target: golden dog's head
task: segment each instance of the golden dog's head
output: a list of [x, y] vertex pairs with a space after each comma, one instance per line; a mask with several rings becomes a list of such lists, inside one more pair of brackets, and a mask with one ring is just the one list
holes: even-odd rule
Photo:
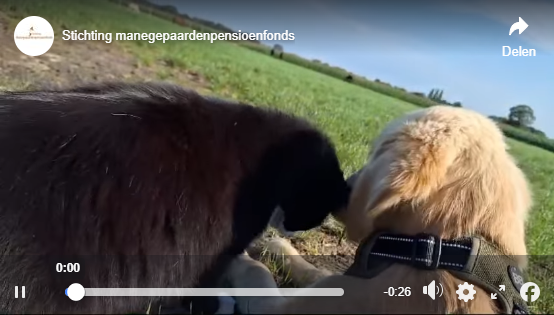
[[464, 236], [479, 235], [497, 245], [507, 255], [525, 255], [524, 228], [526, 218], [531, 205], [531, 195], [525, 176], [508, 152], [502, 133], [493, 121], [471, 110], [446, 106], [436, 106], [413, 112], [390, 123], [375, 141], [367, 163], [360, 173], [354, 185], [348, 208], [337, 217], [345, 224], [349, 238], [358, 242], [378, 230], [384, 230], [395, 233], [415, 234], [423, 232], [436, 234], [444, 238], [455, 238]]

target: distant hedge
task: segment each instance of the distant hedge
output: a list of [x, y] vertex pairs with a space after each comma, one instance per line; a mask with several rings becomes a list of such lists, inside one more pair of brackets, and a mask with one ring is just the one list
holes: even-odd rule
[[554, 140], [549, 138], [533, 134], [530, 132], [522, 130], [516, 127], [501, 123], [497, 123], [501, 128], [503, 132], [506, 136], [526, 143], [532, 145], [542, 148], [549, 151], [554, 152]]

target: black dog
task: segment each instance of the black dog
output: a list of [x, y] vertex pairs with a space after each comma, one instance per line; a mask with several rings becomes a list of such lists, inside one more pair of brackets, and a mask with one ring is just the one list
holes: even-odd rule
[[[310, 229], [322, 223], [325, 216], [346, 206], [349, 190], [330, 141], [307, 122], [276, 111], [204, 97], [174, 85], [113, 83], [59, 91], [20, 92], [0, 95], [0, 232], [1, 270], [0, 311], [11, 313], [121, 313], [145, 310], [151, 300], [144, 297], [85, 297], [79, 302], [71, 301], [63, 292], [71, 283], [79, 283], [86, 288], [139, 287], [147, 288], [184, 287], [214, 287], [229, 260], [244, 250], [266, 227], [275, 208], [279, 207], [284, 214], [283, 228], [292, 231]], [[13, 298], [14, 286], [26, 286], [26, 298]], [[79, 272], [69, 272], [68, 263], [79, 264]]]

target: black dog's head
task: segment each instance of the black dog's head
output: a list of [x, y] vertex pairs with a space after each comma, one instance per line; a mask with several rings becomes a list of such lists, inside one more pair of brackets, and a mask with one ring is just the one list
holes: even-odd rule
[[287, 146], [288, 154], [281, 162], [280, 186], [283, 192], [271, 220], [270, 225], [278, 229], [283, 233], [309, 230], [322, 224], [326, 217], [339, 211], [347, 206], [350, 193], [350, 188], [344, 177], [335, 151], [329, 140], [317, 133], [304, 133], [291, 139]]

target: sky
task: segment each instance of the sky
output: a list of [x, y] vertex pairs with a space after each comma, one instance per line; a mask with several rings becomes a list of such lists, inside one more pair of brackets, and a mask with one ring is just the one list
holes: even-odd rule
[[[464, 106], [488, 115], [507, 116], [511, 106], [526, 104], [533, 108], [537, 119], [534, 126], [554, 139], [554, 1], [550, 0], [452, 0], [448, 1], [432, 0], [275, 0], [271, 1], [239, 0], [232, 1], [220, 0], [187, 1], [179, 0], [153, 0], [157, 3], [173, 5], [182, 13], [214, 21], [243, 32], [283, 32], [287, 30], [295, 34], [295, 41], [266, 41], [267, 44], [280, 43], [285, 50], [309, 59], [316, 59], [344, 68], [353, 73], [372, 79], [378, 79], [409, 90], [427, 93], [434, 88], [444, 89], [443, 98], [451, 102], [460, 101]], [[502, 56], [503, 46], [536, 50], [536, 57]], [[520, 35], [517, 30], [509, 36], [510, 27], [521, 17], [530, 26]]]

